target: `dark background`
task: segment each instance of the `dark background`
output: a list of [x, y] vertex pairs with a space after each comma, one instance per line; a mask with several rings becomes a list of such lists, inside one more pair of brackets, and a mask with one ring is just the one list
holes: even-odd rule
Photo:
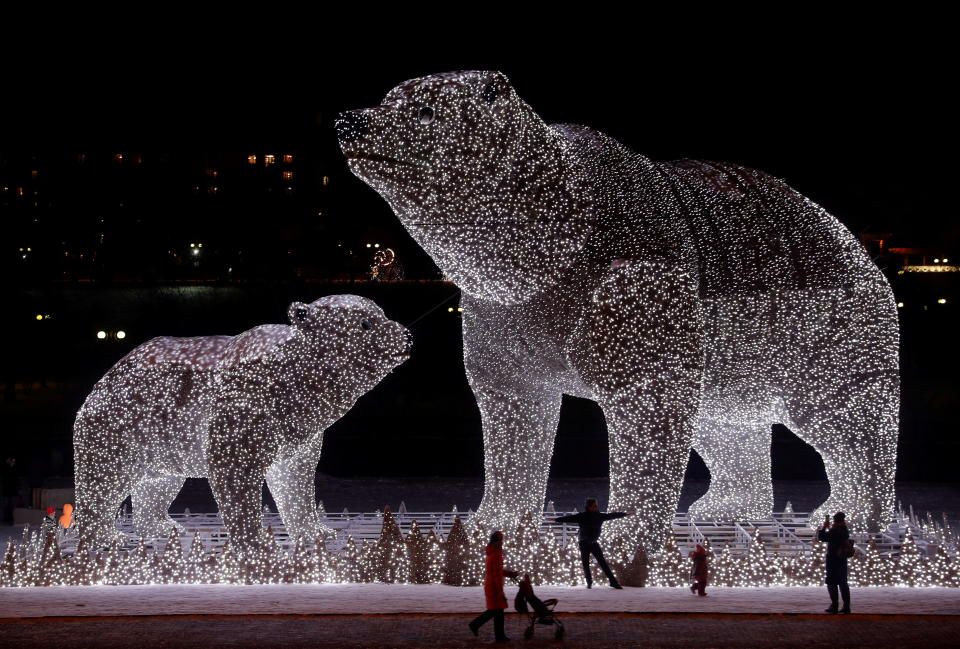
[[[855, 233], [889, 233], [896, 245], [956, 252], [959, 230], [952, 201], [955, 131], [947, 91], [952, 83], [942, 42], [932, 36], [919, 46], [901, 37], [917, 27], [904, 22], [898, 32], [814, 30], [801, 37], [780, 39], [778, 33], [747, 40], [730, 33], [706, 40], [687, 35], [657, 43], [598, 38], [586, 45], [569, 33], [502, 48], [504, 39], [474, 38], [474, 47], [452, 49], [406, 33], [374, 43], [364, 39], [319, 47], [197, 45], [186, 54], [156, 53], [155, 43], [60, 58], [53, 67], [25, 64], [11, 81], [0, 123], [0, 183], [39, 192], [19, 201], [8, 192], [0, 202], [5, 284], [11, 297], [4, 323], [9, 350], [4, 363], [5, 398], [0, 414], [2, 444], [22, 459], [33, 482], [71, 472], [71, 419], [94, 382], [128, 350], [155, 335], [233, 334], [260, 323], [283, 321], [287, 302], [346, 292], [373, 297], [397, 320], [416, 323], [417, 353], [327, 433], [320, 469], [334, 475], [482, 475], [482, 450], [478, 413], [463, 374], [455, 288], [438, 281], [440, 273], [403, 231], [381, 198], [347, 171], [331, 128], [338, 111], [377, 104], [388, 90], [406, 78], [453, 69], [500, 69], [546, 121], [586, 123], [654, 159], [699, 158], [730, 161], [772, 172], [830, 211]], [[955, 480], [957, 368], [956, 278], [898, 276], [888, 260], [878, 259], [906, 306], [902, 311], [903, 404], [898, 478]], [[554, 476], [592, 476], [607, 472], [605, 431], [599, 409], [584, 400], [565, 400], [553, 466]], [[816, 454], [782, 427], [774, 428], [774, 476], [783, 479], [821, 478], [823, 473]], [[413, 281], [401, 284], [358, 283], [369, 264], [369, 240], [394, 247]], [[297, 183], [292, 193], [266, 175], [243, 176], [244, 156], [269, 152], [294, 154]], [[208, 242], [202, 265], [180, 264], [183, 245], [195, 239]], [[98, 341], [91, 333], [98, 329], [125, 328], [127, 339]], [[15, 252], [29, 241], [42, 241], [28, 266]], [[98, 261], [67, 266], [60, 256], [84, 253]], [[205, 171], [215, 166], [223, 175], [214, 181]], [[142, 155], [142, 165], [129, 167], [132, 155]], [[706, 475], [695, 458], [691, 474]]]

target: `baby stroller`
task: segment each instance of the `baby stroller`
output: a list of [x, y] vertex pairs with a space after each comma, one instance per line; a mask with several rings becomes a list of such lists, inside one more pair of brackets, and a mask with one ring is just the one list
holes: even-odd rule
[[533, 637], [536, 625], [555, 626], [555, 639], [560, 640], [564, 634], [564, 626], [554, 613], [554, 608], [559, 601], [555, 599], [541, 600], [534, 595], [530, 574], [525, 574], [523, 579], [519, 583], [519, 589], [514, 604], [517, 612], [527, 614], [529, 623], [524, 632], [525, 640]]

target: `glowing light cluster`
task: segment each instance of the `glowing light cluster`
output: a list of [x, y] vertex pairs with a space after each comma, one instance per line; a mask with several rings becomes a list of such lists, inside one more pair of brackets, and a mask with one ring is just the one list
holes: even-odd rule
[[410, 233], [462, 291], [465, 368], [482, 414], [486, 472], [484, 497], [478, 513], [485, 526], [512, 530], [525, 512], [541, 512], [562, 394], [594, 399], [602, 407], [610, 436], [610, 509], [636, 508], [640, 514], [608, 525], [607, 541], [625, 537], [627, 556], [663, 548], [691, 447], [702, 456], [711, 472], [711, 489], [690, 510], [695, 517], [739, 520], [771, 514], [770, 425], [782, 422], [821, 453], [831, 485], [831, 497], [813, 517], [843, 509], [852, 528], [878, 530], [892, 518], [899, 393], [897, 312], [890, 286], [857, 241], [834, 217], [774, 177], [731, 164], [698, 161], [654, 162], [586, 126], [546, 124], [517, 94], [501, 72], [450, 72], [411, 80], [390, 91], [380, 106], [342, 113], [336, 126], [350, 169], [384, 197]]
[[[380, 538], [374, 542], [349, 539], [338, 554], [329, 550], [327, 538], [299, 539], [289, 551], [276, 544], [271, 529], [267, 542], [241, 556], [229, 543], [218, 552], [208, 551], [199, 533], [187, 540], [173, 527], [166, 541], [149, 547], [143, 540], [132, 549], [114, 546], [105, 550], [94, 550], [82, 540], [72, 553], [64, 552], [56, 533], [25, 533], [20, 544], [10, 541], [0, 563], [0, 587], [50, 586], [63, 585], [203, 583], [238, 584], [307, 583], [440, 583], [457, 586], [477, 586], [483, 582], [483, 549], [485, 533], [480, 527], [456, 518], [445, 539], [434, 531], [425, 536], [414, 522], [405, 537], [389, 509], [384, 511]], [[921, 553], [908, 528], [899, 549], [881, 556], [873, 539], [858, 545], [858, 552], [849, 562], [850, 586], [960, 587], [960, 561], [948, 527], [921, 532], [932, 553]], [[767, 551], [767, 541], [756, 530], [746, 548], [712, 548], [707, 540], [702, 541], [709, 554], [710, 587], [816, 586], [823, 582], [826, 543], [815, 542], [812, 549], [786, 556]], [[513, 569], [532, 575], [534, 585], [584, 585], [576, 539], [562, 546], [551, 529], [542, 530], [538, 519], [525, 514], [516, 529], [506, 536], [505, 559]], [[662, 551], [648, 556], [642, 547], [624, 556], [624, 539], [618, 539], [609, 555], [622, 583], [627, 586], [689, 587], [690, 561], [683, 556], [669, 531]], [[597, 565], [593, 564], [595, 583], [606, 583]]]
[[236, 336], [153, 339], [131, 351], [98, 382], [77, 414], [74, 431], [77, 526], [84, 542], [101, 546], [125, 542], [125, 535], [115, 528], [115, 515], [127, 495], [132, 497], [135, 530], [140, 537], [159, 538], [177, 526], [167, 512], [187, 476], [208, 478], [235, 553], [253, 552], [268, 536], [263, 535], [261, 492], [265, 479], [291, 537], [310, 539], [329, 531], [317, 515], [314, 482], [324, 430], [346, 413], [360, 397], [409, 356], [411, 340], [406, 328], [387, 319], [375, 302], [357, 296], [336, 294], [308, 304], [293, 302], [287, 312], [291, 325], [262, 325]]

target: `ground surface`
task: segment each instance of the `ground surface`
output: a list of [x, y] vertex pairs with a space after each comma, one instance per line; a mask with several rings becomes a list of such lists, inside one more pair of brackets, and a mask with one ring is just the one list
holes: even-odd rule
[[[228, 585], [104, 586], [0, 589], [0, 619], [40, 617], [185, 615], [357, 614], [476, 614], [483, 601], [482, 588], [427, 585], [365, 584], [323, 584], [307, 585], [234, 586]], [[567, 587], [536, 587], [537, 597], [560, 599], [557, 611], [583, 613], [668, 613], [805, 614], [822, 612], [828, 602], [826, 587], [758, 588], [711, 588], [705, 598], [693, 596], [687, 589], [653, 588], [628, 588], [618, 591], [597, 584], [593, 589]], [[906, 613], [917, 615], [960, 615], [960, 589], [916, 588], [867, 588], [853, 590], [853, 609], [860, 614], [890, 615]], [[506, 593], [511, 602], [517, 587], [507, 584]]]
[[[467, 630], [468, 615], [424, 615], [418, 616], [370, 615], [366, 616], [314, 616], [214, 617], [180, 616], [133, 618], [72, 618], [52, 620], [0, 621], [0, 647], [32, 648], [69, 647], [76, 649], [91, 647], [195, 648], [242, 647], [270, 648], [277, 647], [346, 648], [359, 647], [450, 648], [492, 646], [492, 627], [482, 627], [480, 639], [472, 637]], [[628, 615], [590, 614], [567, 614], [561, 618], [567, 632], [562, 642], [555, 641], [551, 627], [537, 627], [533, 640], [523, 640], [524, 619], [517, 615], [507, 617], [506, 631], [515, 647], [617, 648], [634, 647], [732, 647], [797, 648], [809, 649], [847, 647], [939, 648], [960, 646], [960, 623], [959, 618], [861, 615], [841, 616], [814, 615], [782, 616], [705, 614], [683, 615], [653, 614]]]

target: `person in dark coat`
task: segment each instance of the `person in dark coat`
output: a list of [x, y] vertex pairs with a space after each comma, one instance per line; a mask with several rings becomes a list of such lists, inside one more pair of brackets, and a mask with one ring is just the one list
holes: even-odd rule
[[[848, 572], [848, 559], [840, 553], [846, 547], [849, 536], [849, 531], [846, 525], [844, 512], [838, 512], [834, 515], [832, 529], [829, 517], [818, 532], [818, 540], [827, 542], [826, 565], [826, 582], [832, 605], [824, 611], [833, 614], [839, 613], [850, 614], [850, 594], [847, 580]], [[843, 601], [843, 608], [838, 610], [838, 589]]]
[[512, 571], [506, 571], [503, 567], [503, 532], [495, 531], [491, 536], [488, 544], [485, 549], [486, 559], [484, 590], [487, 610], [469, 623], [470, 630], [476, 637], [480, 627], [492, 618], [494, 622], [495, 641], [500, 642], [507, 642], [511, 640], [504, 634], [504, 611], [507, 607], [507, 601], [503, 589], [505, 575], [515, 579], [519, 573]]
[[627, 512], [619, 512], [599, 513], [598, 504], [596, 498], [589, 498], [584, 502], [586, 511], [553, 519], [554, 523], [575, 523], [579, 525], [579, 547], [583, 569], [588, 588], [592, 588], [592, 577], [589, 562], [591, 553], [597, 560], [598, 564], [608, 579], [612, 587], [616, 589], [622, 589], [606, 562], [598, 541], [600, 536], [602, 525], [605, 521], [635, 514], [636, 510], [632, 509]]
[[692, 574], [695, 582], [690, 586], [691, 592], [702, 596], [706, 596], [705, 589], [708, 577], [707, 562], [707, 551], [702, 545], [697, 544], [695, 550], [690, 552], [689, 556], [693, 561], [693, 567]]

